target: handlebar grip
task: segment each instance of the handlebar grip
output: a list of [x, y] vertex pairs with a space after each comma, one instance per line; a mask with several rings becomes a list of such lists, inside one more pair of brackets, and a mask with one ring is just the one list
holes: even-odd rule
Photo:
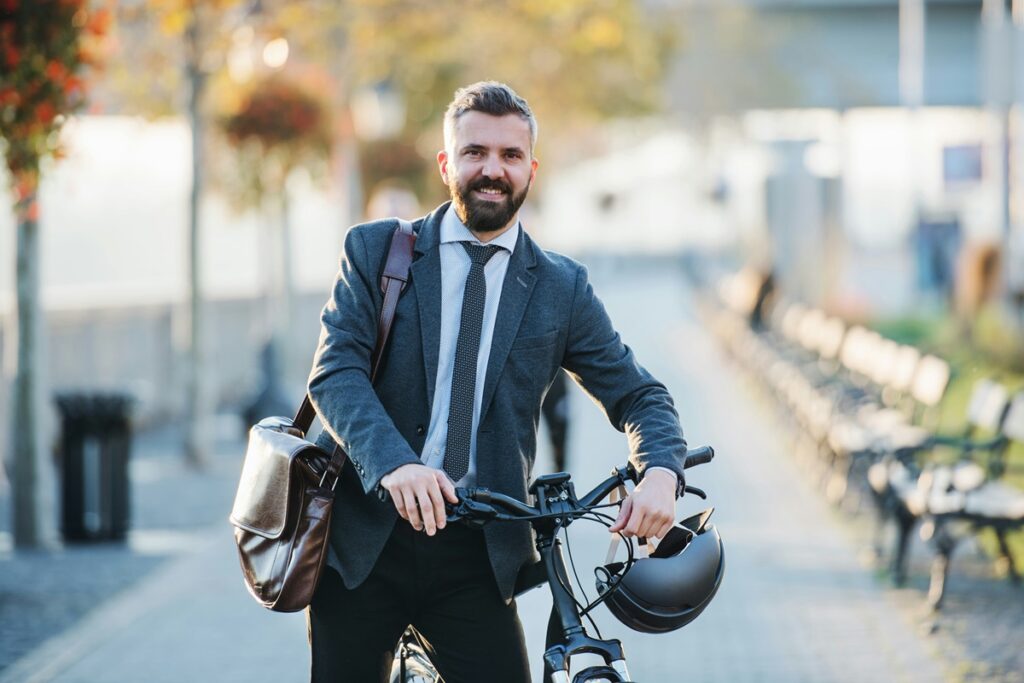
[[488, 504], [492, 502], [491, 490], [484, 488], [471, 487], [467, 488], [459, 487], [455, 489], [456, 496], [460, 501], [465, 500], [469, 500]]
[[688, 450], [685, 458], [683, 467], [686, 469], [713, 461], [714, 455], [714, 451], [712, 447], [708, 446], [702, 446], [697, 448]]

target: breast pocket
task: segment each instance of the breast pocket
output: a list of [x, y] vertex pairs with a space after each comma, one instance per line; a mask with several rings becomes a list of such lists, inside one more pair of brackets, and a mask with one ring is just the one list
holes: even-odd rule
[[556, 330], [541, 335], [531, 336], [517, 337], [511, 347], [512, 351], [532, 349], [540, 349], [551, 346], [557, 341], [558, 331]]
[[552, 331], [542, 335], [528, 336], [517, 338], [512, 345], [505, 367], [505, 378], [509, 385], [510, 395], [529, 396], [531, 400], [523, 401], [522, 406], [532, 409], [539, 405], [541, 396], [548, 382], [559, 364], [557, 349], [558, 331]]

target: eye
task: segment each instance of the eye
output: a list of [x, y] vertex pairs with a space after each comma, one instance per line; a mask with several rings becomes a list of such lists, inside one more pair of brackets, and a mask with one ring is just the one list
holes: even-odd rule
[[516, 160], [522, 158], [522, 154], [517, 151], [510, 151], [506, 153], [505, 157], [509, 159]]
[[482, 154], [480, 150], [475, 149], [471, 149], [464, 152], [464, 156], [472, 158], [479, 158]]

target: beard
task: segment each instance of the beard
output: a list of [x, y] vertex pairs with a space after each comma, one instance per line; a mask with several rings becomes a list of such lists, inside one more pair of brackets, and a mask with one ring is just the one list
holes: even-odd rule
[[[518, 195], [513, 193], [512, 187], [503, 180], [480, 178], [463, 187], [454, 177], [449, 183], [450, 194], [457, 214], [469, 230], [475, 233], [488, 233], [502, 230], [514, 217], [525, 200], [530, 187], [529, 182]], [[503, 193], [503, 201], [480, 200], [473, 195], [474, 190], [498, 189]]]

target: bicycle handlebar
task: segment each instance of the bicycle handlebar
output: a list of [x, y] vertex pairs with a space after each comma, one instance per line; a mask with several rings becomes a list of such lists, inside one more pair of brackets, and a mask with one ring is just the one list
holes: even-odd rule
[[713, 459], [715, 454], [713, 448], [709, 446], [703, 446], [687, 452], [687, 455], [684, 460], [684, 469], [686, 469], [703, 464], [710, 463]]
[[[545, 513], [539, 500], [537, 506], [531, 506], [513, 497], [485, 488], [460, 488], [455, 490], [460, 502], [455, 505], [446, 505], [449, 511], [448, 522], [464, 520], [482, 524], [492, 520], [511, 521], [527, 521], [563, 518], [575, 519], [588, 513], [613, 490], [628, 480], [638, 483], [638, 475], [633, 465], [628, 464], [614, 469], [612, 474], [579, 499], [564, 490], [559, 499], [547, 503], [561, 503]], [[685, 469], [708, 463], [714, 458], [714, 450], [709, 446], [702, 446], [688, 451], [683, 463]], [[687, 487], [687, 491], [706, 497], [699, 489]]]

